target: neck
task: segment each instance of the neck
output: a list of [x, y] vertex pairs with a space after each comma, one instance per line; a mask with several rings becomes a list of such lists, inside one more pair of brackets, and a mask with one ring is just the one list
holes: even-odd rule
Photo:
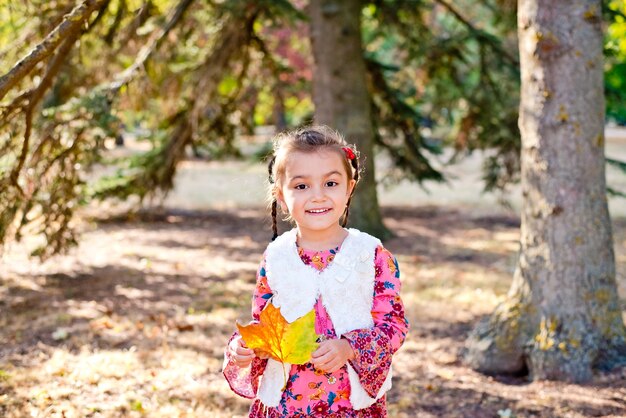
[[309, 230], [298, 227], [297, 240], [301, 248], [304, 248], [317, 251], [321, 251], [340, 246], [349, 233], [346, 229], [345, 229], [338, 224], [334, 227], [332, 227], [325, 230]]

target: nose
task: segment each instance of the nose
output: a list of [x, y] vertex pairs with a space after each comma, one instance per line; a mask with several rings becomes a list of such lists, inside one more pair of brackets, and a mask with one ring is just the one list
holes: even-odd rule
[[324, 189], [322, 187], [316, 186], [317, 187], [313, 187], [313, 200], [316, 201], [321, 201], [325, 200], [326, 197]]

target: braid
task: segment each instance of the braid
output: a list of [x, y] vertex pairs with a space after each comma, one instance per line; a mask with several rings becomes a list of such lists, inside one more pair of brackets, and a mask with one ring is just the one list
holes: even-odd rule
[[349, 213], [349, 208], [351, 200], [351, 195], [347, 202], [343, 220], [341, 225], [342, 227], [346, 227], [348, 219]]
[[[273, 235], [271, 241], [273, 241], [277, 238], [278, 234], [277, 229], [277, 222], [276, 218], [277, 214], [277, 202], [275, 198], [273, 198], [271, 206], [272, 225]], [[275, 181], [273, 177], [273, 169], [276, 158], [274, 155], [270, 160], [268, 166], [268, 177], [269, 183], [273, 185]]]
[[273, 169], [276, 158], [274, 155], [270, 160], [268, 164], [268, 179], [270, 184], [274, 184], [275, 182], [273, 178]]
[[276, 220], [277, 214], [277, 201], [274, 199], [272, 202], [271, 209], [272, 221], [272, 225], [273, 235], [271, 241], [273, 241], [278, 237], [277, 224], [277, 218]]
[[344, 217], [342, 223], [342, 227], [346, 227], [348, 219], [351, 200], [360, 177], [359, 176], [359, 171], [358, 154], [356, 157], [350, 160], [352, 166], [354, 170], [354, 175], [355, 185], [347, 201], [346, 206]]

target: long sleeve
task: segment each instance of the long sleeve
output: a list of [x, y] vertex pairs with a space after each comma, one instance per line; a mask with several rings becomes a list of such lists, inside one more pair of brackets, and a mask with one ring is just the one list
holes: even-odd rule
[[375, 277], [374, 296], [372, 308], [374, 327], [370, 329], [360, 329], [348, 332], [342, 336], [349, 341], [356, 355], [350, 362], [357, 373], [361, 384], [371, 397], [375, 397], [385, 380], [391, 366], [392, 356], [400, 347], [404, 341], [409, 327], [408, 322], [405, 317], [404, 308], [400, 295], [400, 273], [397, 262], [393, 255], [381, 246], [376, 249], [375, 264]]
[[[268, 360], [255, 357], [250, 365], [245, 368], [238, 367], [230, 356], [227, 348], [225, 351], [225, 355], [223, 367], [223, 373], [232, 390], [237, 394], [243, 397], [251, 399], [255, 397], [258, 390], [259, 380], [265, 369]], [[258, 321], [261, 312], [272, 296], [271, 290], [267, 284], [267, 280], [265, 270], [265, 258], [264, 256], [257, 274], [257, 278], [252, 303], [252, 315], [253, 321]], [[240, 333], [235, 332], [229, 340], [227, 347]]]

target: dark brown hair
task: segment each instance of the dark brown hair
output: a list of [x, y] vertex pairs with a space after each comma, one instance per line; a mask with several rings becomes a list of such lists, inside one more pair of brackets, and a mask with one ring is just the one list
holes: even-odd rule
[[[339, 132], [323, 125], [315, 125], [277, 135], [274, 140], [274, 152], [268, 163], [269, 187], [269, 193], [271, 201], [272, 228], [273, 232], [272, 241], [278, 236], [277, 223], [277, 203], [276, 194], [281, 185], [282, 178], [285, 172], [286, 158], [289, 153], [296, 151], [308, 153], [323, 150], [329, 150], [339, 153], [343, 158], [344, 167], [349, 179], [354, 179], [357, 184], [360, 178], [359, 165], [359, 154], [354, 145], [348, 144]], [[347, 202], [342, 223], [342, 227], [346, 226], [348, 220], [350, 204], [355, 188], [353, 188]], [[354, 158], [349, 158], [350, 151]], [[348, 152], [344, 148], [349, 148]]]

